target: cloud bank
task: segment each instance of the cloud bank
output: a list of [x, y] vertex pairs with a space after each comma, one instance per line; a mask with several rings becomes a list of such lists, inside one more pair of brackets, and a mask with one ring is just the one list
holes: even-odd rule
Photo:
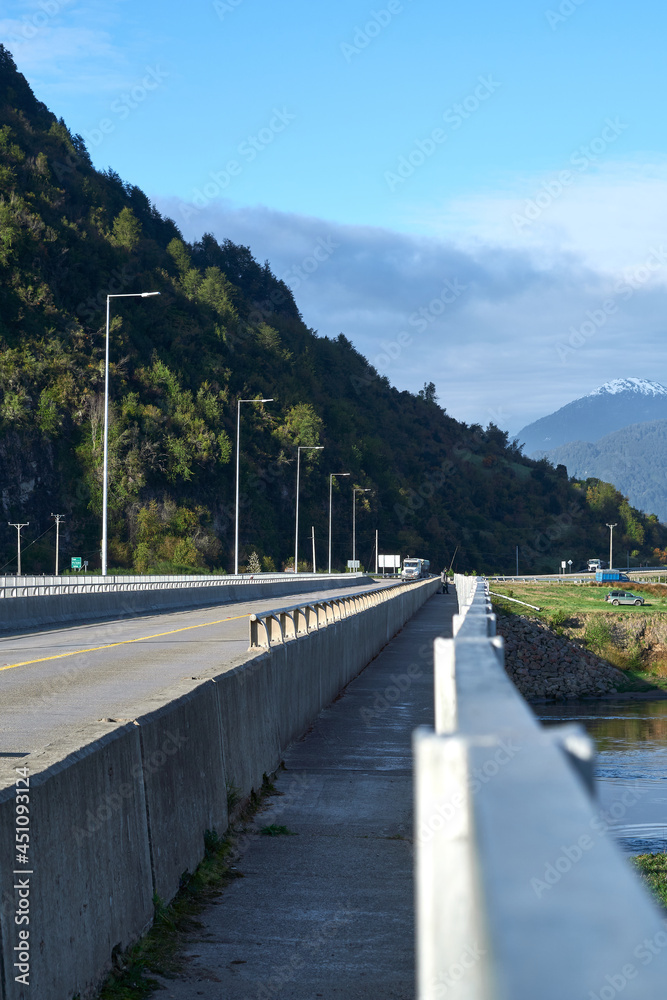
[[[639, 376], [667, 382], [667, 365], [662, 356], [667, 310], [667, 240], [661, 244], [659, 199], [667, 190], [667, 175], [637, 170], [618, 175], [579, 178], [560, 198], [552, 198], [526, 232], [511, 225], [513, 212], [526, 212], [527, 198], [496, 196], [448, 206], [447, 212], [430, 218], [431, 236], [419, 236], [371, 227], [347, 225], [258, 207], [238, 207], [219, 198], [189, 206], [176, 199], [157, 199], [159, 210], [175, 219], [187, 240], [197, 240], [206, 231], [248, 246], [260, 261], [268, 259], [274, 272], [291, 286], [305, 321], [321, 335], [336, 337], [341, 331], [397, 388], [415, 391], [431, 379], [436, 384], [441, 404], [453, 415], [468, 422], [495, 422], [512, 432], [615, 377]], [[536, 178], [534, 191], [539, 194], [542, 179]]]

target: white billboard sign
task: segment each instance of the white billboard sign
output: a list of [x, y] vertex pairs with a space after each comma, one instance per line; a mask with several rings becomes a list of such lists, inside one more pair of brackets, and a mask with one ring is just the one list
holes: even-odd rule
[[379, 567], [383, 568], [400, 569], [401, 563], [401, 559], [400, 555], [379, 555]]

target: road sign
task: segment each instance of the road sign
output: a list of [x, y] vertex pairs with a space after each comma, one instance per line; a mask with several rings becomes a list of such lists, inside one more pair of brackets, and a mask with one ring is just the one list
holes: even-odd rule
[[80, 570], [82, 567], [82, 557], [71, 557], [71, 569], [75, 569]]
[[347, 563], [347, 568], [350, 569], [356, 569], [358, 570], [360, 566], [360, 561], [358, 560], [348, 560]]
[[379, 567], [395, 569], [400, 569], [401, 563], [400, 555], [379, 555]]

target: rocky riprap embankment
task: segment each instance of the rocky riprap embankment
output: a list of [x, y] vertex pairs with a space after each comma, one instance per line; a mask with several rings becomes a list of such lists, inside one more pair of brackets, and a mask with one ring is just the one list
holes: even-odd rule
[[497, 633], [505, 639], [505, 665], [507, 673], [523, 696], [529, 701], [549, 699], [563, 700], [614, 692], [625, 681], [622, 672], [576, 643], [557, 635], [540, 621], [520, 616], [498, 616]]

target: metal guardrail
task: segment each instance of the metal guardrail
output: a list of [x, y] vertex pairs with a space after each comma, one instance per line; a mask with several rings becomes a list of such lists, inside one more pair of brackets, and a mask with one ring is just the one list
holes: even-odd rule
[[[595, 583], [595, 573], [580, 572], [580, 573], [537, 575], [528, 574], [517, 576], [501, 575], [489, 576], [488, 581], [499, 583], [505, 582], [522, 583], [530, 583], [534, 582], [564, 584], [578, 584]], [[660, 583], [667, 583], [667, 574], [666, 570], [634, 569], [619, 569], [618, 572], [628, 576], [631, 582]], [[601, 581], [611, 584], [616, 581]]]
[[30, 577], [0, 577], [0, 600], [23, 597], [102, 593], [169, 590], [186, 588], [195, 589], [222, 586], [282, 582], [295, 579], [314, 579], [321, 580], [326, 577], [334, 583], [339, 580], [348, 580], [352, 577], [365, 577], [363, 573], [325, 574], [299, 573], [268, 573], [264, 574], [165, 576], [102, 576]]
[[311, 601], [286, 608], [281, 608], [258, 613], [251, 615], [249, 624], [250, 638], [250, 648], [269, 647], [322, 628], [388, 600], [396, 590], [407, 585], [403, 581], [381, 589], [367, 590], [335, 598]]
[[610, 1000], [620, 994], [623, 1000], [655, 1000], [667, 994], [667, 936], [665, 920], [610, 837], [610, 816], [618, 822], [630, 807], [624, 787], [607, 815], [594, 804], [593, 744], [582, 728], [572, 725], [543, 729], [503, 670], [503, 640], [495, 635], [495, 620], [483, 581], [456, 576], [460, 613], [454, 617], [454, 638], [435, 641], [435, 731], [421, 727], [414, 735], [416, 791], [415, 836], [417, 903], [418, 1000]]

